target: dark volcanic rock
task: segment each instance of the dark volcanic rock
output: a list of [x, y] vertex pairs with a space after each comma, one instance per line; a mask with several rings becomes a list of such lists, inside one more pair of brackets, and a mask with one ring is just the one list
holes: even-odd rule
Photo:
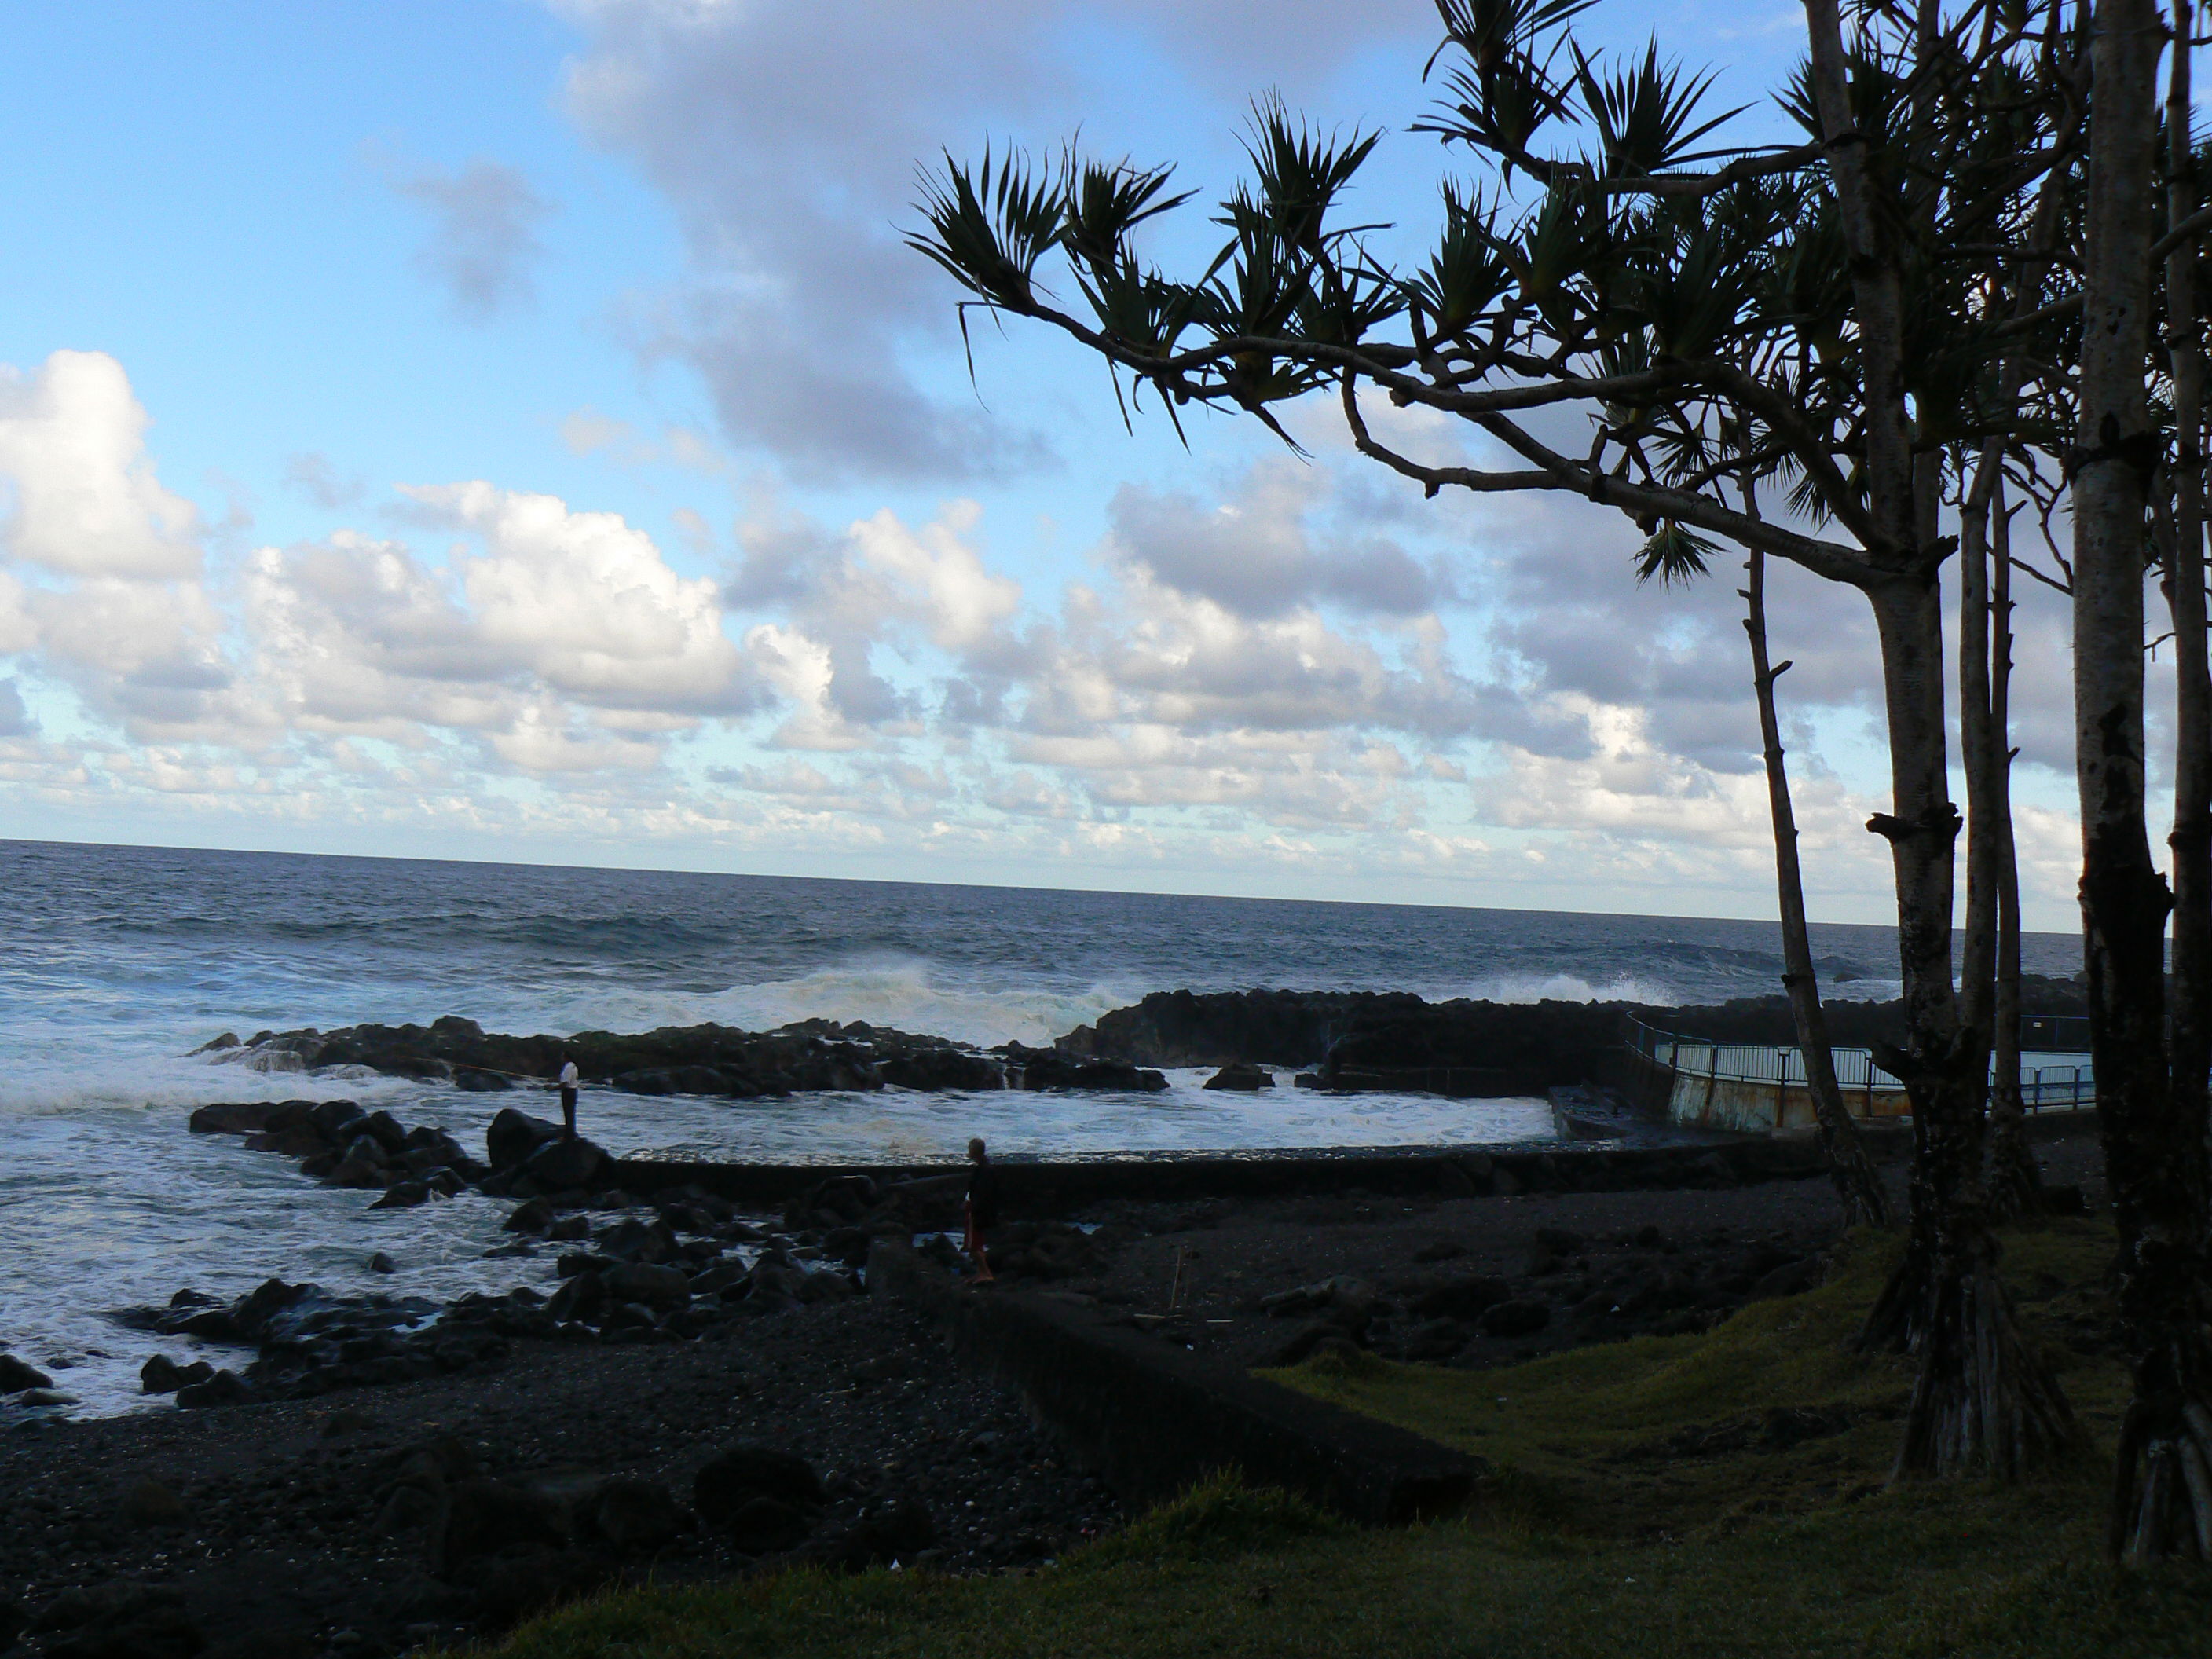
[[562, 1126], [508, 1107], [496, 1113], [486, 1130], [487, 1156], [493, 1170], [504, 1170], [520, 1165], [542, 1145], [557, 1139], [562, 1133]]
[[1000, 1049], [1011, 1064], [1009, 1083], [1013, 1086], [1033, 1091], [1059, 1088], [1096, 1091], [1162, 1092], [1169, 1086], [1160, 1072], [1115, 1060], [1098, 1060], [1073, 1058], [1065, 1054], [1010, 1042]]
[[728, 1526], [747, 1505], [763, 1498], [797, 1510], [819, 1507], [827, 1496], [818, 1473], [803, 1458], [774, 1447], [749, 1443], [730, 1446], [701, 1468], [694, 1480], [693, 1506], [703, 1521], [715, 1526]]
[[[265, 1052], [289, 1054], [307, 1069], [357, 1064], [386, 1074], [447, 1079], [463, 1088], [505, 1088], [518, 1080], [550, 1079], [569, 1057], [589, 1083], [643, 1095], [692, 1094], [744, 1098], [824, 1090], [872, 1090], [890, 1083], [915, 1088], [992, 1089], [1004, 1086], [1002, 1063], [945, 1039], [853, 1023], [808, 1019], [761, 1034], [713, 1024], [632, 1034], [588, 1031], [565, 1036], [487, 1034], [474, 1021], [447, 1016], [428, 1026], [360, 1024], [326, 1033], [313, 1030], [258, 1034], [230, 1058]], [[520, 1163], [529, 1148], [495, 1147], [494, 1168]]]
[[1238, 1062], [1224, 1066], [1202, 1086], [1208, 1090], [1251, 1092], [1273, 1088], [1274, 1085], [1273, 1075], [1261, 1067], [1249, 1063]]
[[0, 1353], [0, 1393], [14, 1393], [32, 1389], [45, 1389], [52, 1387], [52, 1378], [14, 1355]]

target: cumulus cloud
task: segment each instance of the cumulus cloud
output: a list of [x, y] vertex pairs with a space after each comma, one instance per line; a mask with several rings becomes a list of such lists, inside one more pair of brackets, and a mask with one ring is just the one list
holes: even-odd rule
[[105, 353], [62, 350], [30, 374], [0, 365], [0, 473], [8, 497], [0, 526], [0, 549], [15, 561], [70, 576], [151, 579], [191, 576], [199, 569], [198, 516], [191, 504], [162, 487], [143, 446], [149, 421], [120, 363]]
[[35, 726], [17, 687], [12, 679], [0, 679], [0, 738], [14, 738], [35, 735]]
[[1188, 492], [1158, 492], [1126, 484], [1116, 489], [1110, 504], [1113, 556], [1121, 562], [1142, 565], [1161, 583], [1247, 617], [1279, 616], [1302, 605], [1327, 601], [1378, 615], [1415, 616], [1434, 610], [1448, 590], [1434, 566], [1418, 562], [1394, 540], [1373, 535], [1316, 534], [1309, 523], [1309, 514], [1330, 495], [1329, 481], [1293, 459], [1272, 459], [1250, 468], [1227, 500], [1212, 505]]
[[479, 156], [453, 173], [433, 169], [398, 182], [398, 193], [421, 205], [430, 220], [429, 233], [416, 254], [418, 266], [445, 295], [457, 317], [479, 324], [535, 297], [531, 269], [545, 253], [537, 233], [555, 206], [538, 194], [521, 171]]

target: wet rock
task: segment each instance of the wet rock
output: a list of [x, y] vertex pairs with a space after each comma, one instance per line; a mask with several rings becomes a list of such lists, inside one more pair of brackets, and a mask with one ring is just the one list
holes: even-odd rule
[[386, 1188], [382, 1196], [368, 1207], [374, 1210], [418, 1206], [428, 1200], [431, 1189], [426, 1182], [416, 1181], [400, 1181]]
[[594, 1188], [605, 1176], [613, 1160], [605, 1150], [586, 1139], [558, 1139], [539, 1145], [523, 1160], [523, 1172], [544, 1188], [555, 1192]]
[[390, 1274], [397, 1272], [396, 1264], [392, 1256], [383, 1252], [376, 1252], [370, 1256], [367, 1265], [369, 1271], [381, 1274]]
[[504, 1171], [520, 1167], [542, 1144], [559, 1139], [562, 1126], [508, 1107], [496, 1113], [486, 1130], [486, 1145], [489, 1161], [493, 1170]]
[[690, 1297], [690, 1281], [679, 1268], [642, 1263], [624, 1263], [604, 1275], [607, 1297], [617, 1303], [635, 1303], [657, 1310], [681, 1307]]
[[16, 1393], [25, 1389], [52, 1388], [52, 1378], [13, 1354], [0, 1353], [0, 1393]]
[[252, 1390], [233, 1371], [223, 1369], [216, 1371], [205, 1381], [179, 1387], [175, 1394], [176, 1404], [182, 1409], [200, 1409], [247, 1403], [254, 1398]]
[[149, 1358], [141, 1369], [142, 1393], [151, 1395], [173, 1393], [182, 1387], [208, 1380], [213, 1374], [213, 1367], [204, 1360], [181, 1364], [164, 1355], [157, 1354]]
[[522, 1234], [543, 1235], [550, 1231], [556, 1219], [552, 1206], [541, 1198], [526, 1200], [511, 1213], [503, 1224], [503, 1231]]
[[1236, 1062], [1224, 1066], [1202, 1085], [1206, 1090], [1250, 1092], [1270, 1089], [1275, 1086], [1272, 1074], [1260, 1066], [1243, 1062]]
[[1054, 1051], [1010, 1042], [1000, 1050], [1010, 1062], [1009, 1085], [1031, 1091], [1059, 1089], [1105, 1091], [1159, 1092], [1167, 1090], [1167, 1081], [1160, 1072], [1115, 1060], [1080, 1060]]
[[251, 1134], [263, 1131], [279, 1106], [276, 1103], [218, 1103], [202, 1106], [192, 1112], [187, 1122], [192, 1133]]
[[190, 1055], [193, 1056], [240, 1047], [240, 1041], [234, 1032], [226, 1031], [189, 1052]]

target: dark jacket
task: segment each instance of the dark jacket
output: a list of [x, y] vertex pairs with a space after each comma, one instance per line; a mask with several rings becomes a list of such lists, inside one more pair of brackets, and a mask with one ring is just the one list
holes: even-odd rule
[[980, 1227], [992, 1226], [997, 1223], [1000, 1188], [996, 1172], [988, 1160], [972, 1164], [966, 1190], [965, 1202], [975, 1224]]

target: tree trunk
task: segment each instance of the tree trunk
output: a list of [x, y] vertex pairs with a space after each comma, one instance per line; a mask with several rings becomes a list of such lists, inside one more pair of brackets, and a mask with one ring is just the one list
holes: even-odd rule
[[1863, 1343], [1915, 1351], [1921, 1364], [1894, 1473], [1896, 1478], [1983, 1470], [2008, 1480], [2063, 1453], [2077, 1434], [2064, 1395], [2022, 1340], [1996, 1269], [2000, 1250], [1989, 1229], [1980, 1182], [1985, 1069], [1960, 1039], [1949, 974], [1952, 848], [1958, 822], [1945, 790], [1940, 594], [1932, 578], [1896, 581], [1873, 592], [1889, 701], [1893, 782], [1899, 812], [1874, 824], [1891, 842], [1899, 899], [1901, 955], [1911, 1047], [1877, 1054], [1908, 1085], [1913, 1103], [1916, 1149], [1911, 1226], [1905, 1258], [1870, 1315]]
[[2012, 667], [2010, 520], [2001, 476], [1992, 493], [1990, 692], [1991, 726], [1998, 753], [1991, 780], [1997, 796], [1993, 811], [1998, 837], [1998, 903], [1987, 1194], [1992, 1222], [2000, 1223], [2042, 1212], [2044, 1206], [2039, 1172], [2028, 1144], [2021, 1084], [2021, 921], [2016, 845], [2010, 808], [2009, 683]]
[[1870, 1315], [1863, 1342], [1916, 1350], [1922, 1364], [1896, 1470], [1899, 1477], [1983, 1467], [2008, 1476], [2057, 1451], [2075, 1436], [2066, 1401], [2019, 1339], [1994, 1267], [1997, 1250], [1980, 1199], [1981, 1112], [1987, 1077], [1962, 1050], [1951, 975], [1952, 880], [1958, 813], [1948, 798], [1938, 545], [1923, 539], [1923, 509], [1933, 501], [1916, 459], [1905, 371], [1905, 309], [1903, 262], [1886, 228], [1902, 204], [1880, 199], [1855, 115], [1838, 0], [1805, 0], [1813, 91], [1851, 277], [1862, 382], [1868, 502], [1876, 540], [1867, 550], [1881, 574], [1868, 583], [1881, 642], [1893, 808], [1869, 824], [1890, 842], [1896, 887], [1907, 1045], [1883, 1060], [1905, 1083], [1914, 1108], [1915, 1158], [1906, 1257]]
[[2212, 1507], [2203, 1474], [2212, 1449], [2212, 1369], [2205, 1333], [2205, 1149], [2201, 1117], [2192, 1120], [2171, 1086], [2166, 1063], [2164, 934], [2170, 896], [2150, 859], [2145, 806], [2143, 672], [2148, 488], [2158, 453], [2146, 389], [2158, 59], [2164, 35], [2153, 0], [2100, 0], [2094, 25], [2093, 72], [2097, 97], [2087, 203], [2080, 428], [2073, 453], [2075, 714], [2083, 849], [2081, 896], [2100, 1126], [2119, 1236], [2117, 1298], [2135, 1392], [2121, 1436], [2108, 1540], [2113, 1551], [2139, 1560], [2211, 1552], [2193, 1496]]
[[[2170, 1079], [2178, 1133], [2200, 1144], [2212, 1121], [2207, 1075], [2212, 1073], [2212, 665], [2208, 662], [2203, 438], [2206, 368], [2198, 270], [2202, 246], [2190, 238], [2172, 252], [2166, 264], [2166, 335], [2172, 368], [2176, 453], [2172, 463], [2174, 542], [2166, 584], [2175, 653], [2177, 688], [2173, 825], [2169, 837], [2173, 882]], [[2179, 223], [2196, 213], [2201, 197], [2191, 143], [2192, 119], [2190, 53], [2178, 46], [2172, 58], [2168, 105], [2168, 222]], [[2194, 7], [2185, 1], [2176, 7], [2177, 33], [2185, 40], [2195, 27]]]
[[[1960, 519], [1959, 690], [1963, 768], [1968, 799], [1967, 896], [1960, 973], [1962, 1065], [1988, 1074], [1993, 1036], [2002, 868], [1998, 774], [2005, 761], [1996, 731], [1991, 649], [1992, 593], [1989, 567], [1989, 532], [2002, 457], [1998, 446], [1990, 442], [1979, 452], [1962, 502]], [[1975, 1177], [1982, 1177], [1978, 1155]]]
[[1788, 995], [1822, 1144], [1848, 1225], [1888, 1226], [1891, 1207], [1879, 1173], [1844, 1104], [1836, 1075], [1809, 943], [1793, 806], [1778, 726], [1774, 684], [1791, 665], [1771, 665], [1764, 600], [1765, 554], [1753, 549], [1749, 555], [1746, 627], [1751, 647], [1776, 855], [1778, 905], [1784, 958], [1784, 986]]

